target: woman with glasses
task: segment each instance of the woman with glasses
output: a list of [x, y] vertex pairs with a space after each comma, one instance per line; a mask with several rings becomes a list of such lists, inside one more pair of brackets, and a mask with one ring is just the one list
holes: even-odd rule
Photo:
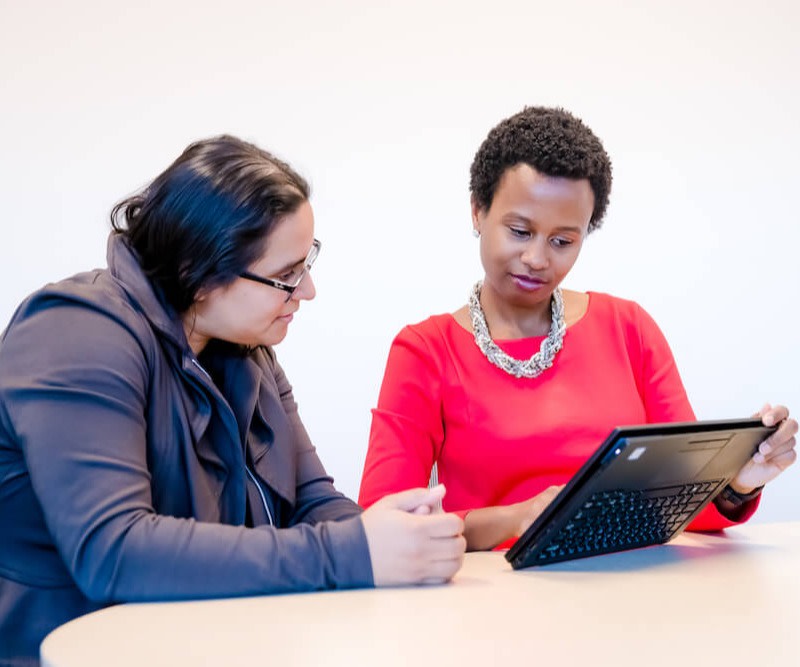
[[[611, 162], [599, 139], [580, 120], [562, 109], [530, 107], [496, 125], [477, 151], [471, 169], [472, 228], [478, 238], [485, 277], [471, 289], [467, 306], [404, 328], [393, 341], [373, 422], [359, 497], [365, 507], [389, 493], [425, 484], [433, 471], [449, 490], [443, 506], [464, 516], [468, 549], [490, 549], [521, 534], [610, 432], [617, 425], [695, 420], [667, 341], [649, 315], [635, 303], [596, 292], [582, 293], [560, 288], [578, 257], [584, 240], [603, 221], [611, 185]], [[761, 487], [794, 462], [797, 425], [784, 406], [765, 406], [759, 413], [766, 425], [782, 423], [721, 495], [695, 519], [694, 529], [718, 529], [748, 518], [756, 508]]]
[[392, 497], [365, 512], [334, 489], [299, 418], [292, 391], [272, 348], [283, 339], [300, 304], [316, 295], [309, 272], [319, 252], [307, 183], [286, 164], [253, 145], [224, 135], [192, 144], [148, 187], [114, 207], [107, 269], [90, 271], [42, 288], [19, 306], [0, 342], [0, 664], [32, 664], [45, 633], [74, 617], [112, 603], [210, 597], [446, 581], [459, 569], [465, 548], [460, 517], [431, 512], [443, 496], [443, 488], [415, 490]]

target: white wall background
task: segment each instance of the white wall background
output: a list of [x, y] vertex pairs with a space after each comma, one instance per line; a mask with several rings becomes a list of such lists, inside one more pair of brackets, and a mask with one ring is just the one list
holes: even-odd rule
[[[0, 111], [3, 134], [0, 155], [0, 329], [24, 296], [47, 281], [102, 264], [111, 205], [155, 176], [193, 139], [224, 132], [238, 134], [283, 156], [310, 179], [323, 253], [315, 271], [319, 299], [305, 306], [278, 352], [296, 389], [301, 411], [324, 461], [344, 492], [356, 495], [367, 442], [370, 409], [375, 402], [390, 341], [403, 324], [460, 306], [481, 269], [470, 230], [467, 183], [470, 160], [490, 127], [526, 104], [562, 105], [582, 117], [603, 140], [615, 164], [615, 183], [606, 224], [588, 243], [566, 286], [609, 292], [637, 300], [653, 314], [670, 339], [693, 403], [700, 418], [748, 416], [765, 401], [782, 402], [800, 414], [798, 307], [800, 292], [798, 177], [800, 98], [800, 6], [793, 0], [549, 1], [398, 1], [303, 2], [166, 0], [134, 3], [81, 0], [56, 2], [0, 0]], [[772, 486], [757, 520], [800, 519], [800, 464]]]

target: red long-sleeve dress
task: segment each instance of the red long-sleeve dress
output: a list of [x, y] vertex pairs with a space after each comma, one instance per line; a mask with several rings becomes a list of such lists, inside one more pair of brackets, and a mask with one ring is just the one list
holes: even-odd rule
[[[516, 378], [489, 363], [474, 342], [474, 337], [449, 314], [437, 315], [403, 329], [392, 344], [372, 426], [358, 501], [366, 507], [387, 494], [427, 484], [433, 463], [438, 463], [438, 478], [448, 487], [443, 509], [465, 515], [470, 509], [515, 503], [532, 497], [549, 486], [566, 483], [615, 426], [695, 420], [669, 345], [654, 321], [637, 303], [590, 291], [587, 313], [566, 330], [563, 346], [552, 367], [534, 379]], [[542, 337], [495, 342], [506, 352], [517, 359], [527, 359], [539, 349]], [[710, 504], [690, 526], [696, 530], [714, 530], [734, 525]], [[758, 498], [740, 511], [740, 522], [749, 518], [757, 506]]]

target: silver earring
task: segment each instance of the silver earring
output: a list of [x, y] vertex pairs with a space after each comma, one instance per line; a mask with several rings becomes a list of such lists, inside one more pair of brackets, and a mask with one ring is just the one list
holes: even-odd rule
[[475, 238], [479, 238], [480, 236], [480, 232], [478, 229], [474, 228], [473, 227], [472, 233]]

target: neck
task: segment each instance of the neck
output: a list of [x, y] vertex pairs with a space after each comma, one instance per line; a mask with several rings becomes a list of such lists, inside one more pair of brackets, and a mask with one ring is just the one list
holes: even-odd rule
[[207, 344], [209, 339], [196, 331], [196, 315], [191, 308], [182, 318], [183, 327], [187, 342], [195, 356], [198, 357]]
[[502, 298], [488, 284], [484, 283], [480, 296], [480, 303], [490, 332], [493, 339], [507, 340], [540, 336], [546, 336], [549, 332], [552, 320], [551, 309], [552, 293], [549, 292], [533, 304], [522, 306], [510, 303]]

